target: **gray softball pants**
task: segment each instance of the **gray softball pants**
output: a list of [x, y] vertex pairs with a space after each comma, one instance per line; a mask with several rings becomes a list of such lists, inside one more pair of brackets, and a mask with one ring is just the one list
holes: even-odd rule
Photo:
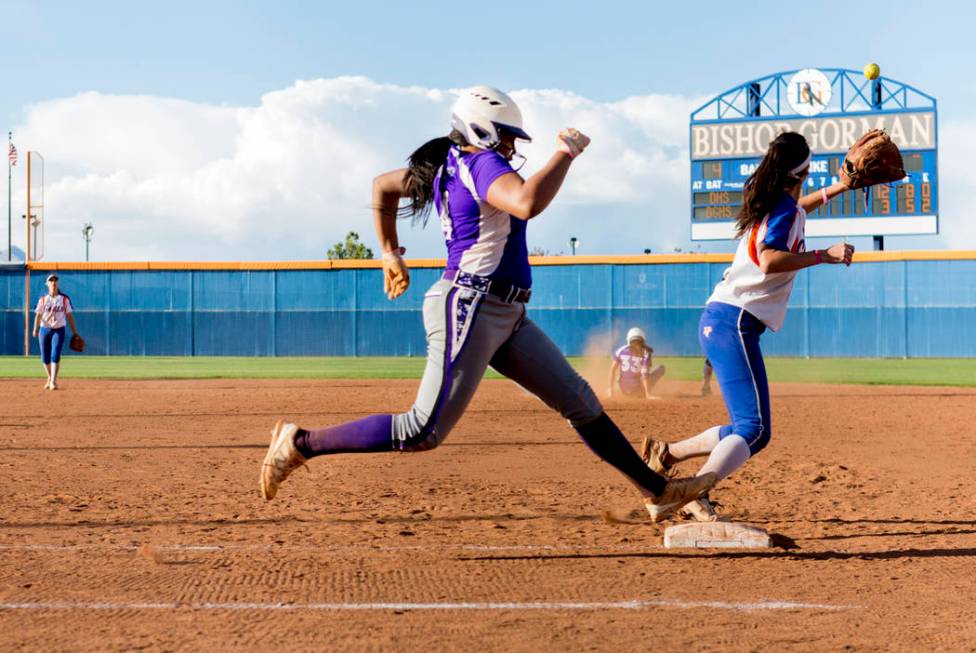
[[428, 290], [422, 307], [428, 347], [427, 364], [414, 406], [408, 412], [393, 416], [393, 444], [403, 451], [420, 451], [434, 448], [441, 443], [462, 416], [489, 366], [535, 395], [576, 427], [592, 422], [603, 413], [603, 408], [589, 385], [570, 365], [562, 353], [541, 329], [526, 316], [525, 304], [519, 303], [509, 304], [494, 296], [458, 286], [447, 280], [439, 280]]

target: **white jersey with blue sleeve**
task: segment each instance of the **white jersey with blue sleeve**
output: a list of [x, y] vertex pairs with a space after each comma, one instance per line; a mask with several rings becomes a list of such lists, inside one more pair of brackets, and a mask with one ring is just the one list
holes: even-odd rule
[[789, 299], [797, 271], [763, 273], [759, 266], [760, 246], [795, 253], [805, 251], [805, 212], [790, 195], [784, 195], [765, 218], [742, 236], [732, 264], [714, 290], [708, 301], [725, 303], [745, 309], [774, 331], [778, 331], [783, 324]]

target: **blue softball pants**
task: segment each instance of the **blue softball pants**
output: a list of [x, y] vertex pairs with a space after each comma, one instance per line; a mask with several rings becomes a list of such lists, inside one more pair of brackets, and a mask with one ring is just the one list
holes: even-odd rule
[[42, 362], [46, 365], [52, 363], [59, 363], [65, 340], [66, 328], [62, 327], [54, 329], [46, 327], [40, 327], [38, 338], [41, 352]]
[[720, 429], [720, 440], [734, 434], [744, 438], [753, 456], [768, 444], [771, 434], [770, 407], [768, 382], [759, 340], [766, 327], [760, 320], [742, 308], [719, 302], [710, 302], [701, 316], [699, 327], [699, 340], [718, 380], [731, 422]]

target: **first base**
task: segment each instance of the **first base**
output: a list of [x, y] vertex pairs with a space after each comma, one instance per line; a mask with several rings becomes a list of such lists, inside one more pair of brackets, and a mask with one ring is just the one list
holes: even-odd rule
[[694, 522], [667, 527], [664, 536], [664, 548], [768, 548], [772, 546], [771, 538], [766, 531], [749, 525], [729, 522]]

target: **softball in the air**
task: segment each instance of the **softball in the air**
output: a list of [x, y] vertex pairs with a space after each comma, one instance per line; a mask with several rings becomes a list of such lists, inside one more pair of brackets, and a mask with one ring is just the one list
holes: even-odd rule
[[872, 80], [877, 79], [880, 75], [880, 67], [875, 63], [869, 63], [864, 67], [863, 72], [864, 75], [867, 79]]

